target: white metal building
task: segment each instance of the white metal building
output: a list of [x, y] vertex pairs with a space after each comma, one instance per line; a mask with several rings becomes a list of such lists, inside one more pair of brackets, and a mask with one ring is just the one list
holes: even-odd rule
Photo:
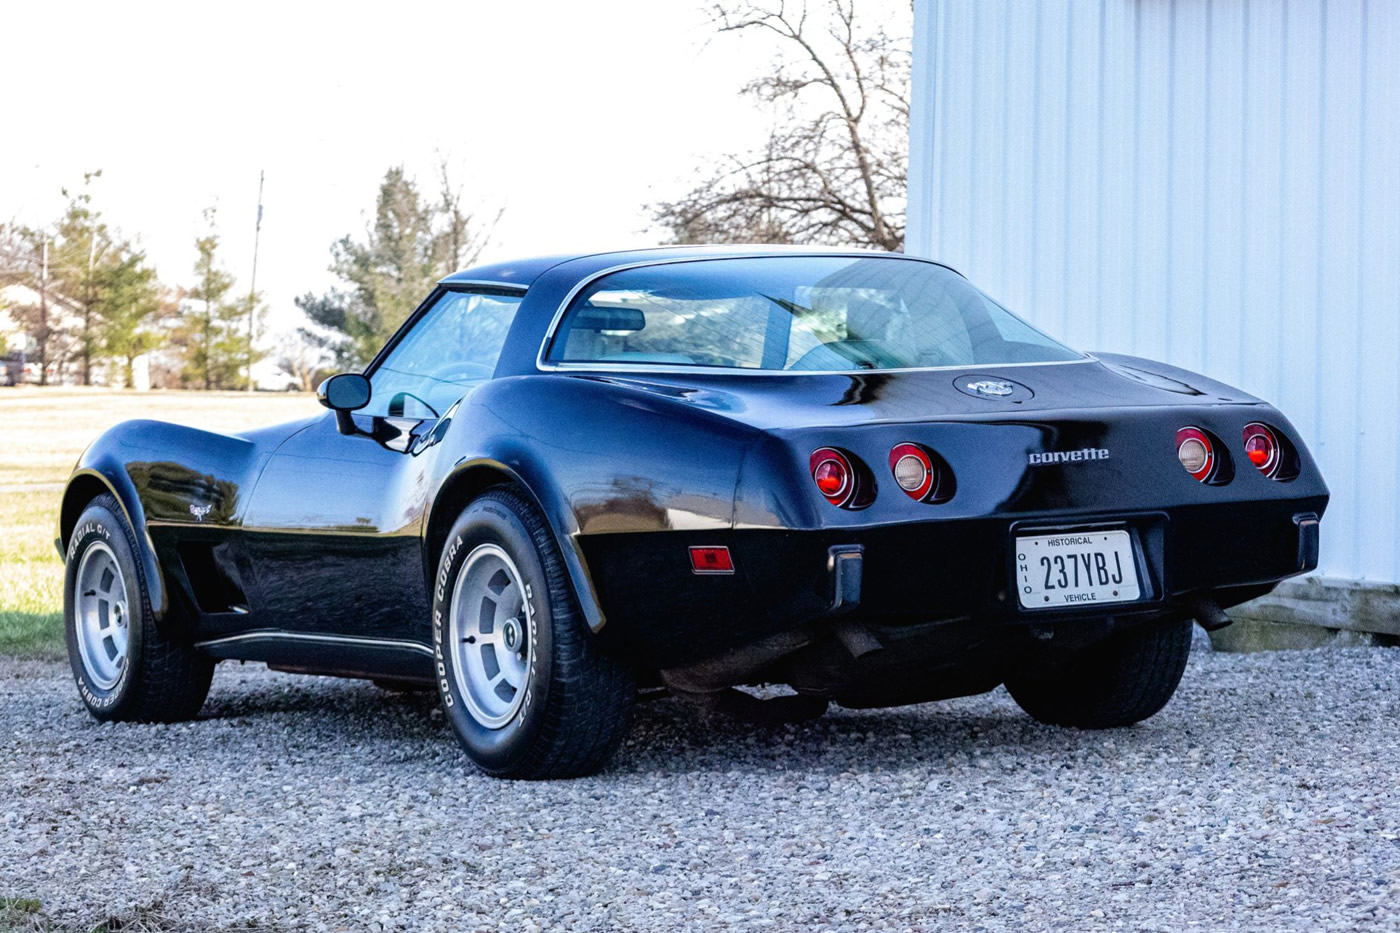
[[908, 251], [945, 260], [1014, 310], [1081, 349], [1127, 352], [1207, 373], [1278, 404], [1305, 437], [1334, 494], [1323, 524], [1322, 576], [1400, 584], [1400, 0], [916, 0]]

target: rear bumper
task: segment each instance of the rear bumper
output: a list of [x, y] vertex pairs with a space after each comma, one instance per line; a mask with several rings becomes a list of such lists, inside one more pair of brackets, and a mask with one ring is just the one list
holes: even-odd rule
[[[1275, 500], [1138, 512], [1020, 515], [811, 531], [757, 530], [594, 535], [584, 538], [584, 551], [608, 623], [601, 634], [611, 649], [661, 667], [688, 663], [773, 634], [839, 616], [883, 628], [962, 620], [971, 638], [991, 628], [1114, 616], [1188, 614], [1191, 603], [1208, 594], [1227, 606], [1268, 591], [1277, 582], [1316, 567], [1322, 498]], [[1027, 611], [1020, 608], [1013, 589], [1012, 544], [1015, 535], [1042, 528], [1101, 527], [1107, 525], [1130, 529], [1139, 552], [1142, 598], [1133, 603]], [[688, 563], [689, 546], [724, 545], [732, 550], [734, 574], [693, 574]]]

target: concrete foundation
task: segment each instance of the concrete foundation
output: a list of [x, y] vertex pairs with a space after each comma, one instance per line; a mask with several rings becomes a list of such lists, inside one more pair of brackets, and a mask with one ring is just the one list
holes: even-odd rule
[[1235, 652], [1304, 649], [1333, 645], [1400, 644], [1400, 585], [1309, 577], [1283, 583], [1270, 595], [1227, 611], [1236, 623], [1210, 635], [1213, 650]]

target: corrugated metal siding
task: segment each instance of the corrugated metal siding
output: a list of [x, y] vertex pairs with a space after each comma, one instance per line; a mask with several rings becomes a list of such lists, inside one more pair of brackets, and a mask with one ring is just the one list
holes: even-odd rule
[[1400, 0], [1045, 0], [917, 0], [914, 113], [911, 142], [909, 251], [946, 260], [1014, 310], [1077, 346], [1160, 359], [1225, 380], [1277, 404], [1302, 432], [1332, 488], [1320, 572], [1330, 576], [1391, 582], [1400, 580]]

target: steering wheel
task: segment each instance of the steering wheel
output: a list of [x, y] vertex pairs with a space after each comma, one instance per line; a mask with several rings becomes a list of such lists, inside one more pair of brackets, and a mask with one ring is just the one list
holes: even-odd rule
[[[441, 400], [438, 390], [441, 386], [457, 386], [462, 390], [452, 395], [454, 402], [472, 384], [488, 380], [494, 374], [494, 367], [476, 362], [458, 360], [441, 366], [421, 376], [417, 389], [424, 395]], [[439, 413], [436, 407], [418, 394], [402, 389], [390, 400], [389, 411], [390, 416], [402, 416], [407, 399], [414, 399], [436, 417]]]
[[391, 397], [388, 407], [388, 417], [404, 417], [407, 400], [411, 399], [417, 402], [431, 413], [430, 417], [434, 418], [438, 417], [438, 412], [425, 400], [413, 393], [404, 390], [396, 393]]

